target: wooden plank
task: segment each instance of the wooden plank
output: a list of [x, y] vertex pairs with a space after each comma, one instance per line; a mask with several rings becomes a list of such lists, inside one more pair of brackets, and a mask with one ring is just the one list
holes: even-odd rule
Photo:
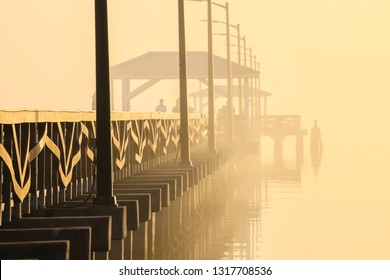
[[24, 260], [28, 259], [49, 260], [69, 260], [69, 240], [58, 240], [56, 241], [36, 241], [14, 242], [5, 242], [7, 243], [0, 242], [0, 259], [5, 260], [7, 259], [12, 260], [19, 259]]
[[3, 242], [19, 242], [30, 241], [61, 240], [69, 240], [70, 244], [69, 259], [74, 260], [89, 260], [91, 257], [91, 233], [92, 229], [89, 227], [60, 227], [56, 228], [39, 228], [25, 229], [27, 228], [19, 229], [0, 229], [0, 240]]

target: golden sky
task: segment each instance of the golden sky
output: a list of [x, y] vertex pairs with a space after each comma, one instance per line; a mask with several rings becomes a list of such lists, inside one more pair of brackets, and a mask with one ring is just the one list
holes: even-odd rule
[[[230, 0], [231, 24], [241, 24], [241, 34], [246, 36], [248, 45], [261, 63], [261, 88], [271, 93], [269, 114], [302, 114], [303, 128], [310, 129], [314, 119], [318, 119], [323, 134], [324, 150], [321, 184], [317, 186], [312, 182], [301, 182], [306, 187], [299, 200], [275, 206], [274, 224], [265, 231], [265, 252], [288, 258], [288, 252], [303, 253], [298, 257], [306, 257], [315, 250], [313, 257], [349, 257], [356, 252], [358, 258], [386, 258], [389, 251], [389, 182], [388, 171], [390, 155], [389, 111], [390, 99], [390, 15], [390, 0]], [[24, 109], [89, 110], [95, 86], [94, 35], [94, 0], [0, 0], [0, 110]], [[177, 0], [145, 0], [139, 1], [121, 0], [109, 0], [110, 61], [112, 66], [150, 51], [178, 51]], [[206, 15], [206, 4], [186, 1], [186, 23], [187, 51], [207, 51], [207, 42]], [[168, 108], [172, 108], [179, 89], [179, 82], [163, 82], [156, 91], [134, 101], [134, 111], [154, 110], [160, 97], [165, 97]], [[223, 37], [214, 36], [214, 48], [216, 55], [225, 56], [225, 42]], [[214, 19], [225, 21], [224, 9], [213, 7]], [[214, 24], [214, 32], [225, 32], [224, 25]], [[296, 235], [277, 236], [293, 230], [300, 224]], [[199, 89], [197, 82], [190, 82], [190, 91]], [[322, 246], [324, 254], [320, 256], [317, 246]], [[276, 223], [282, 227], [275, 231]], [[303, 243], [307, 244], [305, 248], [299, 246]], [[121, 104], [115, 104], [118, 110]], [[333, 255], [339, 249], [339, 255]]]
[[[385, 113], [389, 102], [390, 42], [388, 34], [390, 2], [385, 0], [276, 0], [272, 1], [258, 0], [230, 0], [231, 24], [241, 24], [241, 34], [246, 36], [248, 45], [261, 61], [261, 88], [273, 93], [270, 105], [270, 113], [297, 113], [308, 114], [312, 118], [323, 118], [331, 112], [336, 114], [367, 115]], [[0, 0], [0, 34], [2, 42], [0, 46], [0, 93], [2, 98], [1, 109], [33, 108], [72, 109], [89, 109], [95, 85], [94, 66], [93, 1], [65, 0]], [[109, 1], [110, 59], [112, 65], [137, 56], [149, 51], [178, 49], [177, 34], [177, 1], [146, 0], [140, 1], [117, 0]], [[186, 1], [187, 50], [207, 50], [206, 24], [200, 20], [206, 19], [206, 3]], [[222, 36], [214, 36], [214, 48], [217, 55], [225, 56], [225, 42]], [[213, 7], [214, 19], [225, 21], [224, 9]], [[179, 89], [177, 83], [164, 87], [175, 95]], [[220, 24], [214, 24], [214, 32], [225, 32], [225, 27]]]

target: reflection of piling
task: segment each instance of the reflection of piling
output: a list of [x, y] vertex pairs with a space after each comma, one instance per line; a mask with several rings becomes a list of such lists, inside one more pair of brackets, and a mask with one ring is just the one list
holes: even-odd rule
[[313, 167], [319, 167], [321, 160], [322, 152], [323, 148], [322, 144], [321, 133], [320, 129], [317, 125], [317, 121], [315, 121], [314, 124], [313, 128], [311, 130], [311, 141], [310, 145], [311, 157]]

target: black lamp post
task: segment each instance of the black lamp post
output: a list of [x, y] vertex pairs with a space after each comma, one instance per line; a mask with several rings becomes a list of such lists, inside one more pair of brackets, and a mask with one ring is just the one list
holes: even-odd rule
[[207, 1], [207, 6], [208, 20], [207, 18], [208, 26], [208, 149], [210, 153], [216, 153], [215, 132], [215, 116], [214, 93], [214, 69], [213, 46], [213, 40], [212, 36], [213, 32], [212, 21], [212, 0], [192, 0], [190, 1], [202, 2]]
[[207, 0], [208, 12], [208, 113], [209, 119], [208, 124], [209, 130], [208, 128], [209, 134], [208, 143], [209, 153], [216, 153], [215, 134], [215, 123], [214, 88], [214, 68], [213, 47], [213, 43], [212, 36], [213, 32], [212, 23], [212, 4], [211, 0]]
[[[238, 25], [229, 25], [237, 29], [237, 36], [233, 36], [237, 38], [238, 57], [238, 63], [241, 67], [241, 47], [240, 28], [240, 24], [236, 24]], [[242, 101], [243, 97], [242, 88], [242, 80], [243, 79], [239, 78], [239, 110], [238, 110], [240, 117], [242, 114]]]
[[[245, 37], [240, 38], [240, 24], [235, 25], [231, 24], [229, 26], [237, 29], [237, 35], [232, 35], [232, 34], [229, 36], [236, 38], [238, 42], [237, 41], [237, 45], [233, 44], [230, 44], [230, 46], [235, 46], [238, 48], [237, 59], [237, 63], [242, 66], [241, 55], [241, 40], [243, 40], [245, 45]], [[238, 78], [239, 83], [238, 88], [239, 86], [239, 114], [241, 117], [243, 109], [243, 104], [242, 79]], [[226, 22], [214, 20], [213, 22], [217, 23], [221, 23], [226, 25]], [[225, 33], [213, 33], [216, 35], [220, 35], [227, 36], [227, 34]], [[246, 60], [245, 62], [245, 68], [246, 66]], [[243, 55], [246, 56], [246, 55], [247, 54]]]
[[227, 139], [229, 144], [233, 144], [234, 142], [234, 123], [233, 125], [234, 119], [233, 101], [232, 86], [232, 76], [231, 63], [230, 40], [230, 34], [229, 11], [229, 3], [226, 2], [225, 5], [217, 4], [219, 3], [212, 2], [212, 4], [225, 9], [226, 13], [226, 23], [227, 55], [227, 86], [228, 96], [227, 100], [228, 104], [228, 139]]
[[180, 133], [181, 161], [181, 165], [186, 166], [192, 166], [192, 163], [190, 159], [189, 128], [188, 126], [189, 120], [188, 114], [187, 87], [187, 80], [186, 57], [185, 27], [184, 12], [184, 0], [178, 0], [178, 14], [179, 36], [179, 62], [180, 84]]
[[97, 191], [96, 196], [93, 201], [93, 205], [101, 205], [108, 206], [108, 205], [117, 206], [116, 198], [113, 194], [112, 171], [112, 151], [111, 146], [112, 142], [111, 133], [110, 90], [109, 67], [108, 32], [107, 7], [107, 0], [95, 0], [95, 37], [96, 59], [96, 113], [97, 137], [96, 141], [98, 154], [97, 161]]

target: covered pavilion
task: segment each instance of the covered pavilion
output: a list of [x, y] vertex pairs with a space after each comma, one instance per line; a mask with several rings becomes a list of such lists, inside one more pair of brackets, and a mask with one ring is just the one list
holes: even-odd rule
[[[110, 73], [111, 75], [111, 93], [113, 97], [113, 80], [121, 80], [122, 84], [122, 111], [130, 111], [130, 103], [131, 99], [137, 96], [160, 81], [166, 79], [179, 79], [179, 52], [149, 52], [111, 67]], [[189, 51], [187, 54], [187, 78], [199, 80], [202, 84], [208, 85], [208, 53], [200, 51]], [[231, 62], [232, 79], [244, 79], [244, 104], [249, 104], [249, 100], [251, 92], [249, 85], [249, 79], [259, 79], [259, 71], [244, 66], [234, 62]], [[227, 79], [227, 59], [214, 55], [214, 79]], [[219, 97], [223, 92], [227, 92], [226, 86], [215, 86], [215, 98]], [[130, 80], [147, 80], [145, 83], [133, 89], [130, 88]], [[236, 91], [234, 86], [233, 92], [233, 96], [237, 96]], [[199, 98], [203, 96], [208, 94], [200, 93]], [[194, 98], [197, 96], [197, 92], [193, 94]]]
[[[208, 104], [207, 100], [208, 96], [208, 88], [206, 88], [189, 94], [189, 96], [193, 98], [194, 100], [194, 106], [195, 110], [199, 107], [199, 112], [201, 113], [203, 112], [203, 108]], [[264, 102], [262, 102], [263, 106], [263, 115], [266, 115], [267, 111], [267, 98], [271, 96], [272, 94], [268, 92], [254, 88], [248, 90], [252, 91], [253, 90], [256, 96], [260, 93], [260, 97], [264, 97]], [[215, 99], [222, 98], [226, 98], [227, 96], [227, 86], [225, 85], [215, 85], [214, 88], [214, 97]], [[233, 98], [238, 98], [240, 95], [240, 88], [237, 84], [232, 87], [232, 92]], [[252, 102], [251, 99], [250, 102]]]

